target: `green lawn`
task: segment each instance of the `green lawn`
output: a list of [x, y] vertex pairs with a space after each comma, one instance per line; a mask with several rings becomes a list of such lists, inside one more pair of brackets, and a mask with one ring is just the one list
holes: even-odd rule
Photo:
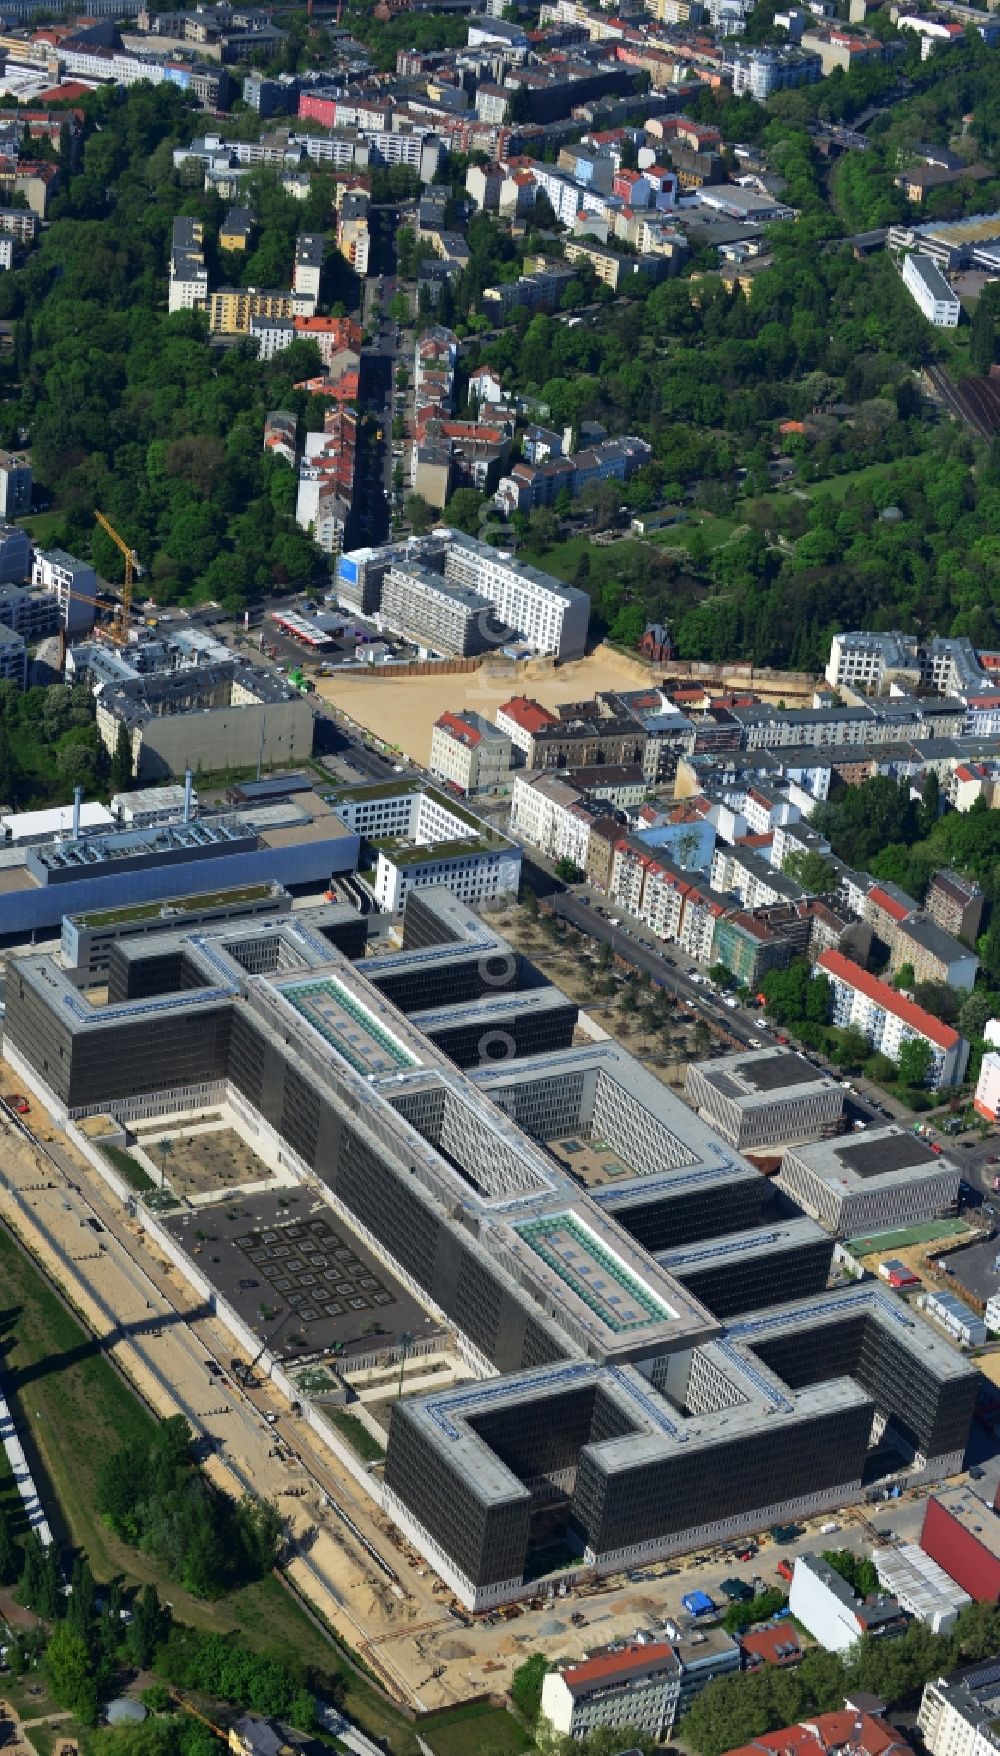
[[334, 1407], [325, 1407], [322, 1411], [329, 1423], [347, 1442], [363, 1462], [372, 1462], [381, 1461], [385, 1454], [384, 1448], [356, 1416], [342, 1409]]
[[157, 1187], [152, 1178], [130, 1153], [114, 1145], [99, 1143], [100, 1149], [109, 1162], [136, 1192], [145, 1193]]
[[590, 535], [578, 535], [566, 539], [547, 549], [536, 549], [524, 543], [517, 551], [520, 559], [567, 582], [573, 581], [580, 556], [586, 551], [592, 555], [595, 548]]
[[448, 1712], [427, 1721], [421, 1729], [421, 1738], [437, 1756], [520, 1756], [521, 1752], [535, 1749], [530, 1736], [511, 1714], [484, 1702]]
[[961, 1219], [941, 1219], [918, 1223], [911, 1227], [894, 1231], [879, 1232], [860, 1235], [846, 1241], [846, 1248], [857, 1258], [876, 1252], [889, 1251], [958, 1236], [969, 1229]]
[[53, 532], [62, 526], [65, 520], [65, 513], [56, 509], [45, 513], [33, 514], [17, 520], [17, 524], [29, 532], [34, 542], [44, 547], [51, 542]]
[[891, 466], [880, 463], [874, 463], [854, 471], [830, 477], [815, 483], [802, 483], [803, 490], [813, 498], [824, 497], [843, 501], [854, 488], [871, 488], [874, 483], [888, 474]]
[[741, 522], [739, 517], [724, 517], [708, 514], [700, 515], [692, 510], [691, 516], [683, 522], [648, 539], [663, 547], [690, 549], [696, 531], [709, 550], [713, 551], [729, 541]]

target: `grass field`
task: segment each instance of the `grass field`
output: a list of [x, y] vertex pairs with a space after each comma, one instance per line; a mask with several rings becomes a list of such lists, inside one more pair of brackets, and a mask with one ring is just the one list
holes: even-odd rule
[[156, 1188], [152, 1178], [129, 1152], [116, 1146], [100, 1143], [100, 1150], [109, 1162], [135, 1191], [142, 1193], [148, 1192]]
[[[386, 1739], [395, 1756], [416, 1756], [418, 1748], [412, 1728], [345, 1666], [333, 1641], [305, 1615], [276, 1578], [270, 1576], [208, 1604], [191, 1597], [166, 1575], [155, 1559], [120, 1542], [102, 1522], [95, 1509], [100, 1460], [130, 1440], [145, 1441], [152, 1435], [154, 1420], [97, 1349], [91, 1338], [62, 1306], [4, 1228], [0, 1227], [0, 1274], [4, 1288], [2, 1329], [6, 1390], [40, 1466], [35, 1482], [59, 1536], [85, 1550], [99, 1583], [120, 1576], [127, 1584], [154, 1583], [178, 1620], [221, 1633], [235, 1633], [252, 1646], [295, 1666], [308, 1665], [326, 1679], [344, 1710], [372, 1737]], [[11, 1509], [15, 1531], [23, 1530], [20, 1504], [4, 1453], [0, 1449], [0, 1502]]]
[[39, 513], [27, 516], [16, 521], [18, 525], [28, 531], [35, 543], [45, 547], [51, 540], [53, 532], [62, 526], [65, 521], [65, 514], [60, 511], [52, 511], [45, 513]]
[[534, 1747], [528, 1734], [511, 1715], [486, 1703], [482, 1703], [437, 1716], [421, 1728], [421, 1738], [437, 1756], [515, 1756]]
[[814, 498], [823, 497], [843, 501], [854, 488], [869, 488], [878, 480], [886, 475], [889, 466], [879, 463], [874, 463], [858, 470], [827, 478], [819, 482], [803, 484], [804, 491]]
[[343, 1437], [363, 1462], [381, 1461], [385, 1455], [384, 1447], [380, 1444], [357, 1417], [341, 1409], [330, 1407], [322, 1411], [332, 1427]]

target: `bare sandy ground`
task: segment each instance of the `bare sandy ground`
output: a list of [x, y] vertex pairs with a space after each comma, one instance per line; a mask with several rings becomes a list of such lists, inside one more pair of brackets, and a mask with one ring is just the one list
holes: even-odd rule
[[590, 698], [599, 690], [640, 687], [644, 676], [638, 665], [603, 648], [581, 659], [557, 667], [496, 663], [468, 673], [385, 679], [335, 677], [316, 680], [317, 692], [343, 710], [355, 722], [421, 764], [428, 763], [433, 724], [444, 710], [473, 709], [493, 723], [497, 708], [514, 695], [527, 694], [547, 707]]

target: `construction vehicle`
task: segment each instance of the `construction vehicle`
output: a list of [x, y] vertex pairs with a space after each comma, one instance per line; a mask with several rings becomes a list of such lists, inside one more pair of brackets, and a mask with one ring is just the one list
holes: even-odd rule
[[142, 570], [135, 552], [125, 541], [102, 512], [95, 509], [94, 518], [124, 556], [124, 579], [121, 596], [110, 635], [117, 645], [124, 645], [128, 642], [129, 622], [132, 612], [132, 588], [134, 579], [142, 576]]

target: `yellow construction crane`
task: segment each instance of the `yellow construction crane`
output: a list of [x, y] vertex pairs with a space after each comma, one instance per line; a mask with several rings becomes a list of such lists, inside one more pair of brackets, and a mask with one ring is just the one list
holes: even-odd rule
[[176, 1688], [169, 1691], [172, 1700], [181, 1708], [199, 1720], [224, 1743], [229, 1743], [229, 1734], [190, 1702]]
[[97, 522], [124, 556], [124, 580], [121, 598], [111, 632], [111, 638], [118, 644], [127, 645], [131, 606], [133, 577], [141, 577], [142, 571], [137, 556], [101, 511], [95, 509], [94, 515]]

